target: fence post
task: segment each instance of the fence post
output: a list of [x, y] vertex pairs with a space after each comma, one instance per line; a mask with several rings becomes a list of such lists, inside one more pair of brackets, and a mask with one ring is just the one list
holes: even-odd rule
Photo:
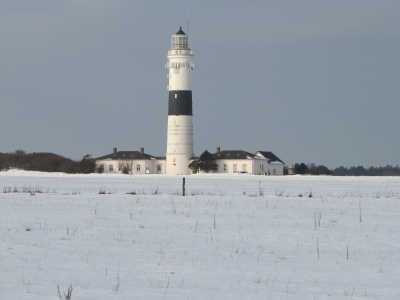
[[182, 191], [182, 195], [185, 196], [185, 177], [183, 177], [183, 182]]

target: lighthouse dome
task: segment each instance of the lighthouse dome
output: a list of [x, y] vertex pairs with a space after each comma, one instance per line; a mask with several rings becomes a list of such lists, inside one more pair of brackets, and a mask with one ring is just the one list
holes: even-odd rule
[[180, 29], [177, 33], [172, 36], [171, 41], [171, 49], [189, 49], [188, 44], [188, 36], [183, 32], [181, 26]]
[[186, 35], [183, 31], [181, 26], [180, 29], [175, 35]]

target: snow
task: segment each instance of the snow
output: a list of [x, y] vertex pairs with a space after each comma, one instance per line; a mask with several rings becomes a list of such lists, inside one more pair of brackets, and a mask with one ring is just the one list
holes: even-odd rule
[[206, 174], [186, 176], [186, 196], [182, 197], [182, 176], [155, 175], [132, 176], [112, 174], [77, 175], [12, 170], [0, 173], [1, 190], [0, 223], [1, 244], [0, 277], [0, 299], [59, 299], [57, 285], [62, 296], [70, 284], [74, 287], [71, 299], [337, 299], [400, 299], [400, 201], [400, 177], [264, 176], [237, 174], [228, 175]]

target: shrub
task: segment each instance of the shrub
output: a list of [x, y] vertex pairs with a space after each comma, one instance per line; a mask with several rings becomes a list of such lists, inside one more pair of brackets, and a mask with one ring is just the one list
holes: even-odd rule
[[95, 160], [90, 159], [90, 160], [75, 161], [52, 153], [31, 153], [27, 154], [5, 153], [0, 153], [0, 170], [5, 170], [13, 168], [31, 171], [54, 172], [77, 173], [90, 173], [94, 172], [95, 166]]

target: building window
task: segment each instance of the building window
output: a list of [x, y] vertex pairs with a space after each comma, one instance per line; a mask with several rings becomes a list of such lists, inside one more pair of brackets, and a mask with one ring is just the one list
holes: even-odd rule
[[149, 167], [146, 167], [146, 172], [145, 170], [146, 174], [148, 174], [150, 173]]
[[175, 100], [177, 98], [177, 94], [175, 94]]
[[159, 163], [157, 166], [157, 174], [161, 174], [161, 166]]
[[237, 164], [234, 164], [233, 167], [233, 172], [237, 172]]
[[242, 170], [243, 172], [247, 172], [247, 164], [243, 164], [242, 166]]
[[112, 172], [113, 172], [113, 166], [111, 163], [109, 166], [109, 171]]
[[223, 170], [226, 171], [228, 171], [228, 165], [226, 164], [223, 165]]
[[137, 164], [136, 169], [136, 171], [140, 171], [140, 164]]
[[276, 175], [276, 169], [273, 169], [273, 175]]

